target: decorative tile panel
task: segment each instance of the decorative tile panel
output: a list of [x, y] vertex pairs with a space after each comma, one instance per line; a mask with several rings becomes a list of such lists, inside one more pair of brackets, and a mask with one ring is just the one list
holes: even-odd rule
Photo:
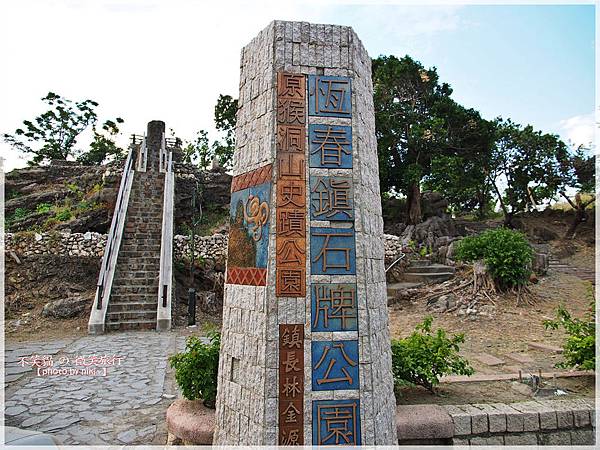
[[311, 227], [311, 274], [316, 275], [354, 275], [356, 271], [355, 230], [352, 228], [343, 228]]
[[349, 445], [356, 446], [361, 445], [360, 400], [356, 399], [350, 400], [327, 400], [313, 401], [313, 445]]
[[312, 390], [316, 391], [329, 390], [358, 390], [360, 382], [359, 377], [358, 340], [324, 341], [312, 341], [311, 345], [312, 379]]
[[343, 221], [354, 221], [354, 208], [352, 178], [348, 177], [318, 176], [311, 176], [310, 181], [311, 219], [316, 220]]
[[322, 284], [313, 283], [311, 286], [311, 327], [312, 331], [322, 332], [345, 331], [353, 331], [358, 330], [358, 326], [357, 293], [356, 284]]
[[309, 124], [308, 128], [309, 136], [309, 165], [313, 168], [345, 168], [349, 169], [353, 167], [352, 154], [352, 129], [348, 126], [343, 126], [323, 124]]
[[309, 75], [309, 115], [314, 116], [337, 117], [351, 118], [351, 81], [348, 77]]
[[296, 324], [286, 325], [280, 324], [279, 329], [279, 406], [278, 410], [279, 416], [279, 445], [304, 445], [304, 324]]

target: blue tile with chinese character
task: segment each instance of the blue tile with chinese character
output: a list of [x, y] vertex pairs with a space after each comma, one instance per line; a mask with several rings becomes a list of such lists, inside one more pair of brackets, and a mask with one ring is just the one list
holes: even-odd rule
[[313, 168], [352, 168], [352, 128], [349, 126], [344, 126], [321, 124], [309, 124], [308, 130], [309, 134], [309, 165]]
[[317, 400], [312, 402], [312, 445], [361, 445], [360, 406], [360, 399], [349, 399], [347, 400]]
[[355, 230], [350, 228], [311, 227], [311, 239], [310, 243], [311, 261], [311, 274], [316, 275], [355, 275], [356, 269]]
[[312, 376], [312, 390], [316, 391], [329, 390], [355, 390], [359, 389], [359, 375], [358, 340], [341, 340], [339, 341], [312, 341], [311, 346]]
[[357, 293], [356, 284], [342, 284], [316, 283], [311, 285], [311, 327], [312, 331], [322, 331], [326, 332], [341, 331], [354, 331], [358, 329], [357, 314]]
[[354, 221], [353, 189], [351, 177], [316, 176], [310, 175], [310, 203], [311, 219], [315, 220], [334, 221]]
[[343, 117], [350, 118], [352, 113], [351, 108], [351, 79], [347, 77], [316, 75], [309, 75], [308, 83], [309, 95], [309, 115], [313, 116], [336, 117]]

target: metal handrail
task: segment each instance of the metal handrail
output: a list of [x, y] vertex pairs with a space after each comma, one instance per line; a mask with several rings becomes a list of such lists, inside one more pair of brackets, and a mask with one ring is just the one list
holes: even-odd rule
[[401, 260], [406, 256], [406, 254], [402, 252], [400, 252], [400, 256], [385, 269], [386, 274], [391, 268], [392, 268]]
[[167, 156], [166, 141], [164, 132], [163, 131], [161, 138], [161, 145], [159, 153], [159, 171], [162, 172], [166, 172], [167, 168]]
[[105, 314], [114, 276], [115, 269], [124, 227], [134, 173], [133, 162], [134, 146], [131, 146], [124, 166], [119, 189], [105, 248], [98, 280], [94, 302], [88, 326], [91, 332], [94, 324], [103, 327]]
[[165, 155], [166, 166], [165, 171], [163, 211], [163, 215], [161, 237], [161, 247], [160, 266], [159, 283], [157, 307], [157, 330], [166, 330], [170, 328], [171, 324], [171, 307], [173, 280], [172, 264], [173, 244], [173, 220], [174, 198], [174, 177], [172, 155], [172, 151]]

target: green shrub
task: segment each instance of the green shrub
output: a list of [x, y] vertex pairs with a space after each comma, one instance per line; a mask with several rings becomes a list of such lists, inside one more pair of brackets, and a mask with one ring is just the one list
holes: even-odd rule
[[490, 274], [500, 289], [517, 287], [526, 283], [531, 273], [531, 264], [533, 257], [533, 251], [525, 236], [520, 232], [504, 228], [485, 231], [481, 235], [466, 237], [457, 244], [456, 259], [463, 261], [472, 261], [483, 260]]
[[182, 391], [184, 397], [189, 400], [202, 399], [207, 407], [214, 408], [216, 398], [220, 343], [220, 333], [214, 331], [207, 334], [211, 343], [207, 344], [202, 343], [198, 337], [194, 336], [189, 337], [186, 342], [186, 348], [184, 352], [173, 355], [169, 357], [170, 366], [175, 369], [175, 377], [178, 385]]
[[431, 328], [433, 317], [427, 316], [422, 323], [417, 325], [414, 332], [407, 338], [392, 341], [392, 367], [394, 379], [396, 386], [411, 385], [420, 385], [433, 392], [434, 386], [438, 384], [441, 376], [453, 374], [464, 375], [470, 375], [474, 372], [468, 361], [459, 355], [459, 344], [464, 343], [464, 334], [458, 334], [448, 338], [442, 328], [433, 333]]
[[39, 203], [36, 207], [36, 212], [39, 213], [47, 213], [51, 211], [52, 209], [52, 205], [48, 203]]
[[591, 370], [595, 369], [595, 319], [593, 293], [591, 301], [590, 311], [584, 319], [573, 318], [569, 312], [561, 304], [557, 309], [557, 319], [544, 321], [543, 323], [546, 328], [556, 330], [562, 326], [565, 330], [567, 336], [563, 344], [563, 354], [565, 361], [557, 364], [556, 367], [568, 368], [577, 367], [584, 370]]
[[59, 222], [64, 222], [72, 219], [74, 215], [70, 207], [66, 206], [65, 207], [61, 207], [56, 209], [55, 214], [52, 218]]

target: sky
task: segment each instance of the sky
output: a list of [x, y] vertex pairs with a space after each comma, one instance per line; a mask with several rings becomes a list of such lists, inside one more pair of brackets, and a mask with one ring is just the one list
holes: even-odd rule
[[[594, 4], [564, 5], [463, 5], [413, 6], [395, 1], [367, 2], [326, 0], [295, 2], [274, 1], [130, 0], [13, 0], [0, 3], [0, 54], [3, 66], [0, 72], [0, 133], [12, 133], [26, 119], [31, 119], [46, 110], [40, 100], [49, 90], [71, 100], [93, 99], [100, 104], [97, 110], [101, 120], [118, 117], [125, 119], [119, 142], [125, 146], [130, 133], [142, 134], [150, 120], [162, 120], [183, 140], [190, 140], [199, 129], [207, 129], [213, 139], [218, 136], [214, 130], [213, 111], [218, 94], [238, 95], [240, 49], [273, 19], [352, 25], [371, 55], [409, 55], [427, 67], [436, 66], [441, 81], [448, 82], [454, 90], [453, 97], [463, 105], [479, 110], [487, 120], [500, 116], [558, 135], [577, 144], [589, 144], [595, 132], [595, 13]], [[3, 141], [0, 145], [6, 172], [27, 163]], [[85, 148], [85, 137], [79, 143]]]

